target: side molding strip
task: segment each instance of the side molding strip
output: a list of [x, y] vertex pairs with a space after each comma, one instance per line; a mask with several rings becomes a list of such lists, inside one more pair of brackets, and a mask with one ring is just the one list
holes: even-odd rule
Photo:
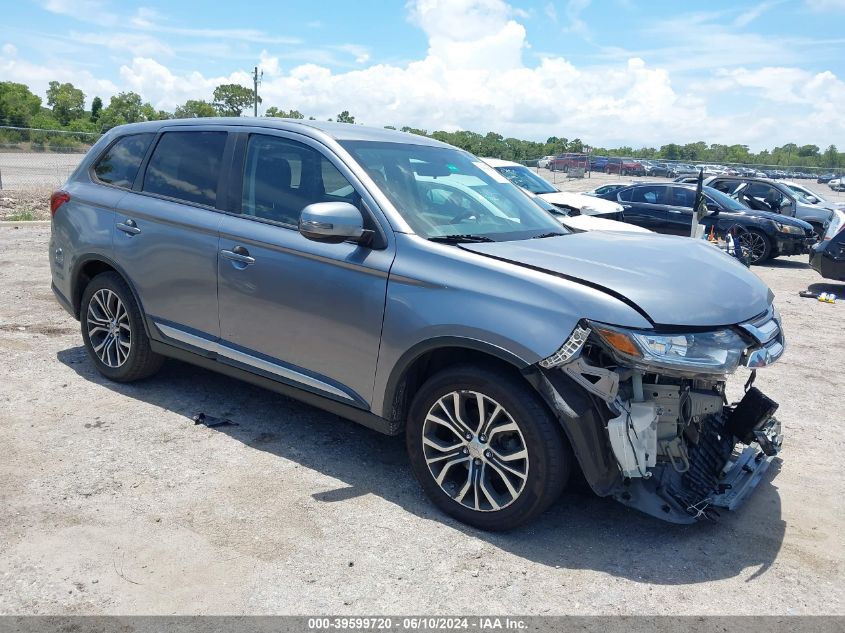
[[352, 402], [356, 402], [349, 394], [334, 386], [305, 374], [227, 346], [155, 321], [156, 327], [167, 337], [216, 354], [220, 356], [267, 372], [283, 378], [344, 399]]

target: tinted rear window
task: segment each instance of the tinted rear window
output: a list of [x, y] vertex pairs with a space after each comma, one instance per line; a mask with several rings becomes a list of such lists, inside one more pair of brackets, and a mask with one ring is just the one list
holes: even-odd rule
[[99, 181], [121, 187], [131, 188], [141, 163], [154, 136], [152, 133], [125, 136], [114, 143], [97, 162], [94, 167], [94, 171]]
[[168, 132], [163, 134], [153, 153], [145, 173], [143, 191], [210, 206], [215, 205], [223, 153], [226, 142], [227, 132], [206, 131], [202, 132]]

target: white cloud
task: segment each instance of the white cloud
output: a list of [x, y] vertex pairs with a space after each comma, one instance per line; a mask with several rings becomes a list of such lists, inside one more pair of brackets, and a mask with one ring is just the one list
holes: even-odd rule
[[845, 11], [845, 0], [806, 0], [806, 4], [811, 10], [818, 11]]
[[17, 48], [13, 44], [9, 43], [5, 43], [0, 49], [4, 57], [11, 58], [17, 56]]
[[743, 12], [734, 20], [733, 25], [736, 27], [745, 27], [771, 9], [785, 2], [785, 0], [769, 0], [760, 3]]
[[565, 12], [568, 23], [565, 30], [571, 33], [585, 37], [589, 37], [590, 33], [586, 23], [580, 15], [588, 8], [592, 0], [568, 0], [565, 10]]
[[[840, 115], [845, 96], [843, 80], [831, 72], [809, 73], [789, 64], [791, 53], [781, 40], [773, 42], [714, 26], [714, 13], [688, 15], [681, 31], [673, 20], [654, 26], [653, 35], [664, 38], [669, 48], [635, 54], [625, 51], [608, 51], [606, 64], [586, 68], [556, 54], [542, 56], [538, 62], [526, 62], [527, 35], [518, 13], [501, 0], [417, 0], [408, 6], [410, 18], [427, 35], [428, 48], [424, 58], [404, 64], [367, 64], [369, 51], [356, 45], [337, 45], [313, 51], [301, 47], [292, 52], [276, 52], [271, 45], [261, 53], [263, 107], [294, 108], [323, 120], [347, 108], [359, 122], [372, 125], [410, 125], [427, 129], [494, 131], [510, 136], [539, 139], [555, 136], [577, 137], [599, 146], [646, 145], [703, 140], [724, 143], [744, 143], [758, 149], [793, 141], [845, 146], [845, 119]], [[237, 72], [215, 76], [176, 69], [163, 63], [164, 53], [139, 54], [119, 69], [119, 85], [97, 81], [88, 71], [28, 66], [4, 50], [0, 62], [0, 76], [26, 82], [43, 91], [50, 78], [75, 82], [89, 95], [109, 96], [119, 90], [135, 90], [158, 109], [171, 109], [189, 99], [209, 99], [215, 86], [225, 82], [252, 86], [252, 62]], [[673, 60], [672, 50], [681, 51], [691, 28], [700, 34], [686, 48], [682, 61]], [[339, 71], [339, 55], [356, 60], [359, 67]], [[143, 20], [160, 20], [154, 15], [140, 16]], [[724, 103], [738, 104], [726, 112]], [[734, 19], [736, 10], [721, 16]], [[138, 40], [137, 46], [155, 45]]]

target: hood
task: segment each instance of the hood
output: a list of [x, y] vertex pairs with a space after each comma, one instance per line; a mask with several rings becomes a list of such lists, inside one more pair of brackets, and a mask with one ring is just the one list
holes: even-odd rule
[[806, 231], [811, 231], [813, 227], [805, 221], [794, 217], [771, 212], [748, 209], [747, 211], [738, 211], [733, 210], [727, 211], [722, 211], [716, 217], [727, 217], [743, 215], [746, 216], [768, 219], [782, 224], [800, 227]]
[[623, 222], [612, 220], [598, 216], [582, 215], [576, 216], [555, 216], [560, 223], [569, 228], [576, 231], [610, 231], [638, 233], [652, 233], [650, 230], [639, 226]]
[[[704, 240], [654, 234], [646, 235], [595, 231], [550, 238], [504, 242], [461, 244], [462, 249], [563, 277], [595, 287], [633, 303], [655, 324], [664, 326], [709, 327], [732, 325], [751, 319], [767, 310], [772, 292], [754, 273]], [[587, 318], [602, 320], [602, 315], [583, 314]]]
[[555, 205], [564, 205], [577, 209], [586, 215], [618, 214], [623, 211], [622, 206], [615, 202], [598, 198], [584, 194], [568, 192], [554, 192], [550, 193], [538, 194], [541, 198]]

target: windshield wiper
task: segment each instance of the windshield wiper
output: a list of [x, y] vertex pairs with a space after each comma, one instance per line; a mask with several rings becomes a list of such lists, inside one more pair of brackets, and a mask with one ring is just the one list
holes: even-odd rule
[[430, 241], [453, 244], [458, 243], [477, 243], [492, 242], [496, 241], [484, 235], [462, 234], [451, 235], [435, 236], [428, 238]]
[[568, 235], [568, 233], [556, 232], [547, 232], [549, 233], [544, 233], [533, 237], [530, 239], [539, 239], [560, 236]]

